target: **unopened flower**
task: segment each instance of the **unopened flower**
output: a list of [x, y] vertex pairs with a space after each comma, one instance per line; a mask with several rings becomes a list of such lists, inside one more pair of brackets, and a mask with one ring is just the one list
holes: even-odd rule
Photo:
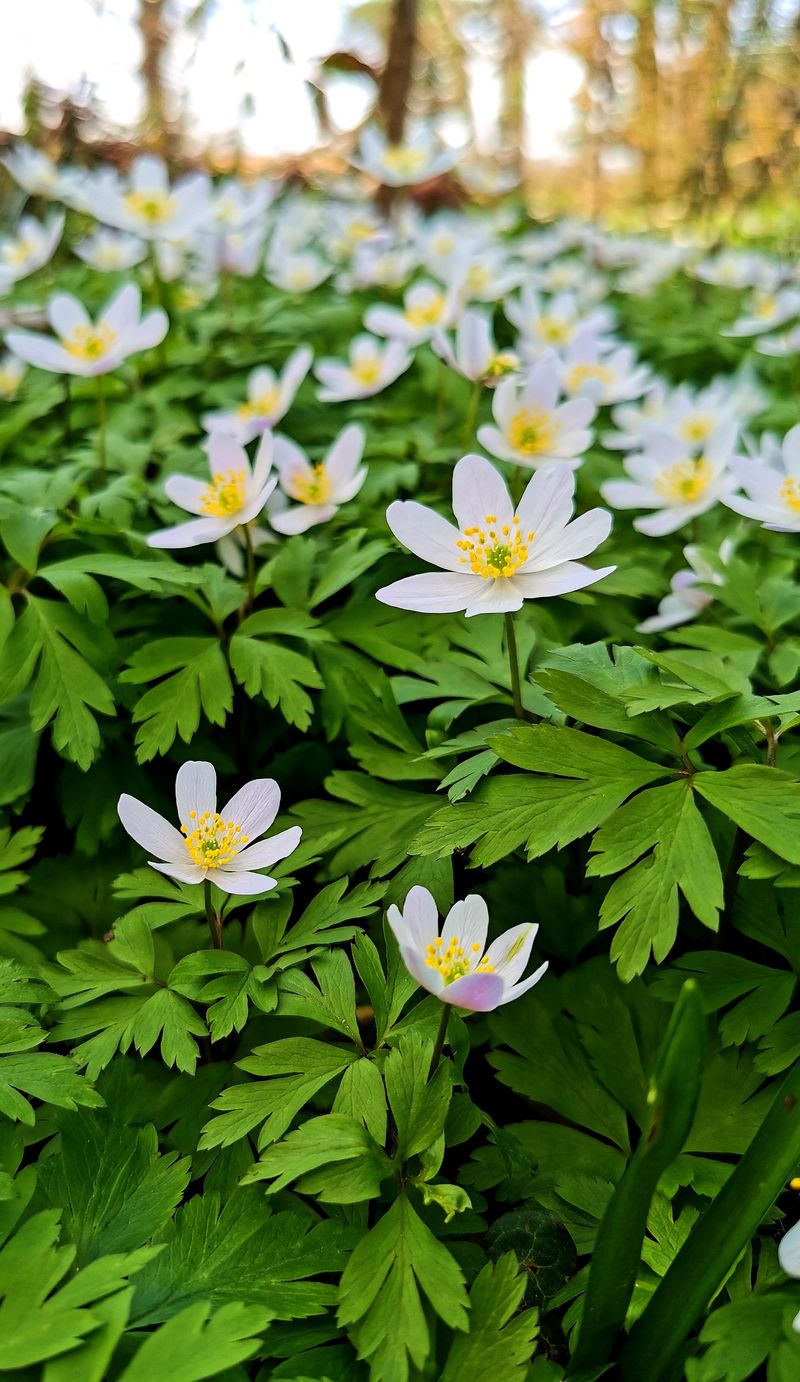
[[50, 298], [45, 313], [57, 339], [36, 332], [13, 330], [6, 334], [6, 345], [22, 360], [50, 372], [92, 377], [111, 372], [130, 356], [158, 345], [166, 335], [169, 323], [163, 309], [155, 308], [141, 316], [141, 294], [137, 285], [129, 282], [117, 292], [93, 322], [79, 300], [68, 294], [57, 294]]
[[[710, 592], [700, 589], [700, 584], [722, 586], [725, 578], [704, 556], [696, 545], [690, 544], [683, 548], [683, 554], [689, 565], [689, 569], [681, 570], [672, 575], [670, 593], [660, 601], [657, 614], [649, 617], [637, 625], [637, 631], [647, 633], [661, 632], [689, 622], [711, 604], [714, 598]], [[726, 565], [733, 551], [733, 544], [729, 538], [720, 545], [719, 560]]]
[[581, 397], [559, 403], [561, 384], [558, 369], [552, 358], [545, 357], [532, 366], [523, 377], [503, 379], [494, 392], [492, 410], [496, 425], [483, 425], [478, 432], [478, 440], [490, 453], [500, 459], [514, 461], [526, 467], [535, 468], [550, 460], [559, 459], [572, 469], [582, 464], [579, 457], [590, 446], [593, 434], [589, 426], [597, 411], [591, 399]]
[[11, 354], [0, 355], [0, 399], [12, 399], [17, 391], [25, 372], [25, 365], [20, 359]]
[[199, 516], [193, 520], [150, 534], [147, 539], [148, 545], [157, 548], [185, 548], [215, 542], [252, 521], [262, 513], [278, 479], [270, 475], [273, 444], [272, 433], [265, 433], [260, 442], [253, 467], [243, 446], [234, 439], [223, 434], [212, 434], [206, 445], [211, 475], [209, 483], [188, 476], [172, 475], [165, 482], [166, 496], [180, 508]]
[[380, 305], [369, 307], [363, 320], [367, 330], [381, 336], [396, 339], [408, 346], [416, 345], [432, 339], [438, 331], [451, 325], [457, 313], [456, 296], [430, 281], [422, 281], [413, 286], [405, 293], [403, 309]]
[[102, 272], [126, 270], [141, 262], [146, 257], [147, 248], [143, 241], [137, 236], [100, 227], [91, 235], [74, 247], [75, 254], [92, 268]]
[[616, 509], [651, 509], [657, 512], [634, 520], [634, 528], [650, 536], [661, 536], [674, 532], [730, 495], [737, 481], [728, 468], [736, 432], [735, 424], [725, 431], [716, 433], [702, 454], [692, 455], [685, 444], [666, 432], [649, 440], [644, 451], [626, 458], [623, 465], [630, 479], [608, 481], [601, 486], [601, 495], [606, 502]]
[[405, 344], [397, 340], [382, 341], [365, 333], [355, 337], [351, 344], [348, 363], [330, 358], [323, 358], [315, 365], [314, 373], [323, 387], [318, 390], [317, 397], [321, 402], [334, 402], [373, 396], [384, 389], [408, 369], [412, 358]]
[[269, 520], [274, 530], [285, 535], [301, 533], [332, 518], [340, 506], [354, 498], [363, 485], [367, 472], [365, 467], [360, 465], [365, 438], [363, 429], [356, 423], [343, 429], [321, 461], [313, 464], [302, 449], [287, 437], [279, 435], [274, 438], [274, 460], [280, 481], [281, 493], [275, 495], [269, 506]]
[[265, 893], [276, 886], [276, 880], [257, 872], [287, 857], [298, 845], [302, 832], [300, 827], [290, 827], [267, 840], [251, 843], [268, 830], [278, 813], [281, 795], [278, 785], [273, 779], [254, 779], [235, 793], [219, 813], [217, 809], [216, 772], [211, 762], [189, 761], [178, 769], [175, 787], [179, 829], [142, 802], [127, 794], [120, 795], [117, 810], [124, 829], [144, 849], [157, 857], [148, 861], [155, 870], [186, 884], [209, 881], [229, 894], [254, 895]]
[[253, 371], [248, 378], [246, 401], [234, 410], [219, 410], [204, 414], [202, 421], [204, 428], [212, 434], [223, 434], [234, 438], [244, 445], [273, 426], [286, 415], [310, 367], [313, 355], [310, 348], [301, 345], [288, 359], [279, 375], [269, 367], [261, 367]]
[[432, 895], [425, 887], [415, 886], [407, 893], [402, 911], [394, 904], [389, 907], [387, 916], [406, 968], [419, 985], [445, 1003], [468, 1011], [487, 1012], [520, 997], [537, 983], [548, 967], [546, 961], [525, 980], [521, 980], [538, 931], [537, 924], [526, 923], [510, 928], [487, 946], [489, 917], [485, 901], [477, 895], [470, 895], [450, 908], [440, 934], [438, 909]]
[[32, 274], [49, 262], [61, 238], [64, 225], [64, 215], [54, 215], [45, 223], [30, 216], [23, 216], [18, 223], [16, 234], [0, 240], [0, 285], [13, 283]]
[[506, 376], [519, 370], [521, 361], [514, 351], [498, 350], [493, 335], [491, 319], [487, 312], [470, 308], [460, 316], [456, 326], [454, 339], [443, 332], [438, 332], [433, 340], [433, 349], [453, 369], [469, 380], [495, 386]]
[[755, 456], [736, 455], [731, 458], [730, 467], [737, 485], [745, 491], [745, 495], [727, 493], [722, 501], [735, 512], [758, 521], [767, 529], [800, 532], [800, 423], [788, 431], [781, 444], [769, 436], [762, 438], [761, 451]]
[[515, 511], [503, 478], [485, 458], [469, 454], [458, 461], [453, 474], [453, 509], [458, 527], [453, 526], [435, 511], [414, 501], [397, 501], [388, 506], [387, 521], [396, 538], [417, 556], [441, 569], [408, 577], [377, 591], [377, 599], [394, 607], [432, 613], [464, 612], [468, 615], [517, 611], [526, 599], [560, 595], [583, 588], [613, 572], [614, 566], [594, 570], [575, 560], [592, 552], [611, 532], [611, 514], [597, 507], [573, 521], [574, 473], [558, 462], [542, 468], [532, 477]]

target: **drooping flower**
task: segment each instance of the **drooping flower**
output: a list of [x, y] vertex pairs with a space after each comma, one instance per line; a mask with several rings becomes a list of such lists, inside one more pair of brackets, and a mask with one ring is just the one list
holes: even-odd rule
[[15, 396], [25, 372], [25, 365], [20, 359], [11, 354], [2, 354], [0, 358], [0, 398], [8, 400]]
[[[714, 597], [710, 592], [699, 589], [700, 584], [723, 586], [725, 577], [704, 557], [697, 545], [689, 544], [682, 551], [690, 567], [677, 572], [672, 576], [670, 593], [661, 600], [656, 614], [647, 618], [637, 625], [637, 631], [647, 633], [661, 632], [691, 621], [713, 602]], [[723, 565], [729, 561], [733, 550], [733, 542], [726, 538], [719, 548], [719, 558]]]
[[146, 257], [147, 247], [140, 238], [131, 234], [111, 230], [100, 227], [75, 247], [74, 253], [91, 267], [101, 272], [124, 271], [141, 262]]
[[274, 530], [285, 535], [301, 533], [332, 518], [340, 506], [354, 498], [363, 485], [367, 472], [365, 467], [360, 465], [365, 439], [363, 428], [355, 423], [343, 429], [321, 461], [313, 464], [302, 449], [287, 437], [278, 435], [274, 438], [274, 460], [279, 476], [282, 494], [276, 493], [269, 506], [269, 520]]
[[276, 887], [276, 880], [257, 871], [286, 858], [298, 845], [302, 832], [300, 827], [291, 827], [267, 839], [252, 844], [270, 828], [279, 810], [281, 794], [277, 783], [271, 779], [256, 779], [246, 784], [226, 803], [221, 812], [217, 811], [216, 773], [212, 763], [191, 760], [179, 767], [175, 785], [177, 812], [180, 830], [144, 803], [126, 793], [120, 796], [117, 809], [121, 824], [137, 844], [156, 857], [148, 861], [154, 869], [183, 883], [211, 882], [227, 893], [247, 896], [262, 894]]
[[141, 316], [141, 294], [137, 285], [129, 282], [117, 292], [93, 322], [79, 300], [68, 294], [55, 294], [46, 305], [46, 316], [58, 339], [36, 332], [13, 330], [6, 334], [6, 345], [21, 359], [49, 372], [92, 377], [110, 372], [132, 355], [158, 345], [166, 335], [169, 323], [163, 309], [155, 308]]
[[487, 946], [489, 917], [485, 901], [477, 895], [470, 895], [450, 908], [440, 934], [438, 910], [432, 894], [425, 887], [415, 886], [407, 894], [401, 911], [394, 903], [389, 907], [387, 917], [398, 944], [404, 964], [419, 985], [445, 1003], [468, 1011], [487, 1012], [520, 997], [537, 983], [548, 967], [546, 961], [525, 980], [521, 980], [538, 931], [537, 924], [526, 923], [510, 928]]
[[327, 357], [319, 360], [314, 369], [315, 376], [323, 386], [316, 394], [321, 402], [334, 402], [373, 396], [384, 389], [408, 369], [412, 358], [405, 344], [398, 340], [384, 341], [365, 333], [356, 336], [351, 343], [348, 363]]
[[278, 376], [271, 368], [261, 367], [253, 371], [247, 380], [247, 400], [235, 410], [219, 410], [206, 413], [202, 418], [203, 427], [212, 435], [222, 434], [235, 438], [242, 446], [272, 427], [286, 415], [311, 365], [314, 353], [306, 346], [300, 346], [292, 353]]
[[781, 444], [769, 434], [762, 438], [760, 452], [754, 456], [734, 455], [729, 463], [737, 486], [741, 486], [746, 495], [727, 493], [722, 501], [735, 512], [758, 521], [766, 528], [778, 531], [800, 532], [800, 423], [787, 432]]
[[375, 305], [367, 309], [364, 318], [364, 323], [367, 330], [381, 336], [398, 340], [411, 347], [432, 339], [438, 331], [451, 325], [457, 313], [457, 301], [455, 293], [447, 291], [431, 281], [421, 281], [409, 288], [404, 297], [403, 309], [391, 306]]
[[468, 615], [517, 611], [526, 599], [551, 597], [584, 588], [614, 571], [612, 566], [592, 570], [576, 559], [587, 555], [609, 536], [612, 515], [598, 507], [573, 520], [574, 473], [558, 462], [542, 468], [531, 479], [515, 512], [502, 475], [487, 461], [478, 455], [467, 455], [457, 462], [453, 475], [453, 507], [457, 528], [433, 510], [413, 501], [394, 501], [387, 511], [387, 521], [396, 538], [417, 556], [441, 569], [405, 578], [379, 590], [376, 597], [387, 605], [421, 612], [444, 613], [463, 611]]
[[18, 223], [16, 234], [0, 240], [0, 288], [27, 277], [48, 263], [60, 241], [64, 225], [64, 215], [52, 215], [46, 224], [31, 216], [23, 216]]
[[493, 395], [492, 410], [496, 425], [483, 425], [478, 432], [478, 441], [495, 457], [516, 462], [531, 469], [551, 460], [559, 460], [571, 469], [581, 465], [580, 455], [591, 445], [592, 433], [589, 427], [597, 409], [590, 399], [582, 397], [559, 403], [561, 385], [558, 369], [552, 357], [545, 357], [532, 366], [522, 378], [507, 378], [499, 384]]
[[433, 178], [453, 167], [460, 156], [460, 150], [438, 146], [430, 127], [421, 126], [403, 143], [390, 143], [376, 127], [369, 127], [363, 131], [358, 152], [349, 159], [355, 167], [371, 176], [385, 186], [396, 187], [413, 186]]
[[189, 476], [171, 475], [164, 484], [167, 497], [178, 506], [200, 517], [148, 535], [147, 542], [150, 547], [176, 549], [196, 546], [217, 541], [251, 522], [261, 514], [277, 483], [277, 477], [270, 475], [273, 445], [272, 433], [266, 432], [261, 440], [252, 469], [245, 448], [232, 438], [221, 434], [211, 434], [206, 445], [211, 475], [210, 483]]
[[694, 456], [685, 443], [666, 432], [653, 437], [642, 452], [625, 458], [623, 465], [630, 479], [606, 481], [601, 487], [602, 498], [616, 509], [651, 509], [657, 512], [634, 520], [634, 528], [650, 536], [661, 536], [674, 532], [730, 495], [736, 486], [736, 478], [728, 469], [737, 430], [735, 423], [713, 435], [703, 453]]
[[433, 350], [453, 369], [469, 380], [495, 387], [506, 375], [520, 371], [521, 363], [515, 352], [498, 350], [493, 333], [491, 319], [487, 312], [476, 309], [468, 309], [459, 317], [453, 338], [440, 330], [433, 339]]

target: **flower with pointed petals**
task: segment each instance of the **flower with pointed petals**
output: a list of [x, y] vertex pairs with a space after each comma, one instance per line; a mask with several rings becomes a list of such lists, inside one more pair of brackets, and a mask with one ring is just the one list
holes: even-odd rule
[[[722, 586], [725, 578], [706, 558], [699, 547], [690, 543], [682, 550], [690, 569], [679, 570], [672, 578], [670, 593], [660, 601], [657, 613], [637, 625], [637, 631], [647, 633], [661, 632], [689, 622], [713, 602], [714, 596], [709, 592], [699, 588], [700, 584]], [[725, 538], [719, 549], [719, 560], [725, 566], [733, 553], [733, 542]]]
[[364, 431], [357, 423], [343, 429], [321, 461], [314, 465], [298, 445], [285, 436], [277, 435], [274, 439], [274, 460], [280, 478], [281, 494], [276, 494], [269, 506], [269, 520], [274, 530], [285, 535], [301, 533], [332, 518], [340, 506], [354, 498], [363, 485], [367, 472], [365, 467], [360, 465], [365, 439]]
[[503, 477], [485, 458], [470, 454], [458, 461], [453, 474], [453, 509], [458, 527], [453, 526], [433, 510], [413, 501], [394, 501], [387, 510], [387, 521], [396, 538], [417, 556], [441, 569], [402, 579], [378, 591], [377, 598], [390, 607], [442, 614], [464, 610], [467, 616], [518, 611], [525, 600], [560, 595], [586, 587], [614, 571], [613, 566], [593, 570], [577, 560], [595, 550], [610, 534], [611, 514], [596, 508], [573, 520], [574, 473], [558, 462], [542, 468], [530, 480], [515, 512]]
[[60, 214], [51, 217], [45, 224], [30, 216], [24, 216], [19, 220], [16, 235], [0, 240], [0, 280], [7, 284], [15, 282], [29, 276], [49, 262], [61, 238], [64, 225], [64, 215]]
[[521, 366], [520, 358], [512, 351], [499, 351], [495, 343], [490, 315], [484, 311], [469, 309], [460, 316], [456, 326], [454, 339], [440, 330], [433, 339], [433, 350], [453, 369], [467, 379], [494, 387], [507, 375], [518, 372]]
[[113, 231], [100, 227], [75, 247], [74, 253], [89, 266], [101, 272], [125, 271], [141, 262], [147, 256], [147, 247], [139, 237], [123, 232]]
[[558, 460], [571, 470], [581, 465], [580, 454], [590, 447], [593, 435], [588, 425], [595, 416], [596, 406], [589, 398], [579, 397], [560, 403], [561, 383], [557, 366], [553, 358], [544, 356], [521, 377], [504, 379], [494, 391], [492, 410], [496, 425], [483, 425], [478, 432], [478, 441], [495, 457], [535, 469], [547, 461]]
[[420, 986], [447, 1004], [469, 1011], [488, 1012], [521, 996], [537, 983], [548, 967], [546, 962], [525, 979], [521, 981], [539, 928], [536, 924], [525, 923], [511, 928], [487, 946], [489, 917], [485, 901], [477, 895], [470, 895], [450, 908], [440, 934], [438, 910], [432, 894], [425, 887], [415, 886], [407, 894], [401, 911], [394, 903], [389, 907], [387, 916], [407, 969]]
[[370, 397], [380, 392], [407, 370], [412, 358], [405, 344], [397, 340], [384, 341], [363, 332], [354, 338], [351, 344], [348, 363], [330, 358], [321, 358], [313, 370], [322, 387], [316, 394], [321, 402], [335, 402]]
[[[783, 1236], [778, 1246], [778, 1260], [783, 1271], [788, 1275], [795, 1278], [800, 1278], [800, 1221]], [[794, 1331], [800, 1333], [800, 1311], [792, 1321], [792, 1327]], [[793, 1180], [791, 1188], [797, 1188]]]
[[206, 413], [202, 419], [203, 426], [211, 435], [222, 434], [234, 438], [243, 445], [271, 428], [286, 415], [311, 365], [314, 353], [306, 346], [301, 346], [292, 353], [278, 376], [271, 368], [263, 367], [253, 370], [248, 379], [246, 401], [234, 410], [223, 410]]
[[736, 487], [736, 478], [728, 468], [738, 428], [735, 423], [713, 435], [704, 451], [698, 455], [691, 454], [690, 447], [665, 431], [647, 442], [645, 451], [627, 457], [622, 464], [630, 479], [608, 481], [601, 486], [601, 495], [608, 504], [617, 509], [653, 509], [654, 513], [634, 520], [634, 528], [650, 536], [663, 536], [674, 532], [730, 495]]
[[729, 463], [737, 484], [746, 494], [735, 493], [723, 495], [723, 502], [736, 513], [759, 521], [765, 528], [778, 531], [800, 532], [800, 423], [788, 431], [782, 443], [768, 435], [762, 439], [761, 450], [756, 456], [734, 455]]
[[25, 372], [25, 366], [23, 362], [12, 354], [0, 355], [0, 399], [10, 399], [15, 396]]
[[148, 535], [147, 542], [150, 547], [176, 549], [196, 546], [218, 541], [239, 528], [251, 523], [263, 510], [277, 483], [277, 477], [271, 475], [273, 435], [267, 431], [261, 439], [252, 470], [245, 448], [233, 438], [213, 433], [206, 444], [211, 475], [210, 483], [187, 476], [173, 475], [166, 480], [165, 489], [168, 498], [179, 507], [200, 517]]
[[279, 810], [281, 794], [277, 783], [271, 779], [256, 779], [246, 784], [217, 812], [216, 772], [211, 762], [189, 761], [178, 769], [175, 786], [179, 830], [141, 801], [127, 794], [120, 795], [117, 808], [121, 824], [137, 844], [156, 857], [148, 861], [154, 869], [183, 883], [211, 882], [227, 893], [247, 896], [263, 894], [276, 886], [276, 880], [257, 872], [287, 857], [298, 845], [302, 832], [300, 827], [292, 827], [257, 843], [253, 843], [271, 827]]
[[384, 186], [396, 187], [413, 186], [436, 177], [452, 168], [460, 157], [460, 150], [438, 147], [430, 129], [422, 127], [403, 143], [390, 143], [377, 128], [369, 127], [363, 132], [358, 153], [350, 158], [353, 166], [373, 177]]
[[381, 336], [401, 341], [409, 347], [431, 340], [438, 331], [451, 325], [457, 312], [457, 296], [453, 290], [447, 291], [430, 281], [421, 281], [410, 288], [405, 294], [403, 308], [379, 305], [371, 306], [365, 314], [364, 323], [367, 330]]
[[48, 372], [93, 377], [112, 371], [131, 355], [156, 346], [164, 339], [169, 325], [167, 316], [161, 308], [152, 309], [141, 317], [141, 294], [137, 285], [129, 282], [117, 292], [93, 322], [79, 300], [68, 294], [55, 294], [46, 305], [46, 316], [58, 339], [54, 339], [37, 332], [13, 330], [6, 334], [6, 345], [21, 359]]

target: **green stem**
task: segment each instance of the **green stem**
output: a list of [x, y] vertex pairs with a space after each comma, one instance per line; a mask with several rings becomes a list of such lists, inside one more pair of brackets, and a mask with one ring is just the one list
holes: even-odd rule
[[442, 1011], [439, 1026], [434, 1044], [428, 1078], [431, 1079], [438, 1066], [442, 1053], [446, 1037], [450, 1013], [450, 1005], [446, 1003], [442, 1003]]
[[65, 446], [70, 447], [72, 443], [72, 409], [71, 402], [72, 398], [71, 387], [71, 376], [67, 374], [64, 375], [65, 407]]
[[469, 451], [474, 439], [476, 422], [482, 386], [480, 381], [474, 381], [465, 417], [465, 422], [462, 442], [464, 451]]
[[105, 383], [105, 376], [101, 374], [96, 377], [97, 387], [97, 392], [96, 396], [97, 404], [98, 430], [98, 457], [100, 474], [105, 479], [107, 468], [107, 451], [106, 428], [107, 417]]
[[223, 950], [222, 929], [222, 916], [215, 910], [212, 899], [212, 884], [206, 877], [204, 881], [204, 903], [206, 919], [208, 924], [211, 940], [212, 948]]
[[522, 700], [519, 661], [516, 638], [513, 621], [513, 615], [507, 611], [504, 616], [507, 653], [509, 665], [514, 712], [517, 719], [524, 720], [526, 716]]
[[800, 1060], [787, 1076], [757, 1133], [724, 1185], [685, 1241], [632, 1331], [620, 1357], [622, 1382], [662, 1382], [687, 1338], [726, 1279], [728, 1272], [755, 1234], [800, 1162]]
[[255, 556], [251, 529], [249, 524], [244, 524], [244, 537], [246, 553], [247, 606], [248, 611], [252, 609], [255, 599]]

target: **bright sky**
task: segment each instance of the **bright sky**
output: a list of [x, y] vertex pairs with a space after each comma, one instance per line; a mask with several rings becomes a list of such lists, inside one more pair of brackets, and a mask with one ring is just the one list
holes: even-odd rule
[[[258, 155], [299, 152], [316, 142], [316, 126], [304, 79], [313, 72], [315, 60], [336, 48], [341, 39], [349, 0], [296, 0], [293, 5], [272, 0], [218, 0], [200, 35], [179, 34], [171, 60], [173, 86], [186, 92], [188, 127], [200, 141], [240, 128], [245, 147]], [[6, 22], [0, 52], [0, 126], [19, 129], [23, 83], [31, 72], [54, 89], [76, 92], [87, 78], [110, 119], [121, 126], [135, 126], [141, 108], [141, 87], [137, 72], [141, 49], [134, 21], [137, 0], [24, 0], [16, 6], [13, 22]], [[574, 116], [574, 99], [583, 76], [578, 61], [556, 45], [538, 53], [530, 63], [527, 104], [529, 154], [537, 158], [557, 158], [565, 153], [565, 140]], [[480, 142], [489, 147], [500, 91], [496, 75], [488, 63], [477, 58], [471, 70]], [[345, 130], [359, 122], [366, 109], [367, 93], [351, 80], [342, 80], [332, 92], [331, 107], [334, 121]], [[276, 15], [295, 62], [286, 63], [272, 26]], [[180, 13], [188, 7], [175, 0]]]

